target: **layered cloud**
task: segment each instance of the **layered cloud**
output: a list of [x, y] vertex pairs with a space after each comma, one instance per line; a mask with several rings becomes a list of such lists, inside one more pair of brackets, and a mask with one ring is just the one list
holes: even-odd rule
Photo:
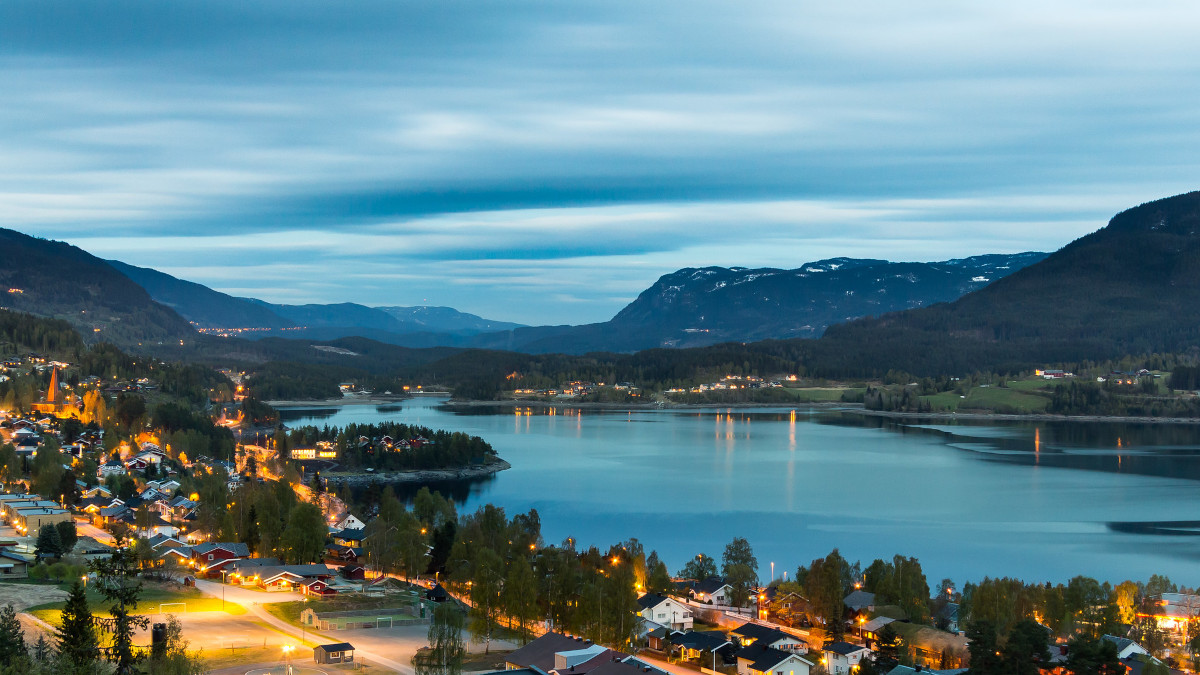
[[1184, 2], [1135, 7], [1093, 2], [976, 6], [953, 3], [456, 2], [246, 3], [55, 2], [35, 0], [0, 5], [0, 217], [9, 228], [71, 241], [101, 255], [150, 266], [227, 291], [281, 301], [356, 301], [368, 304], [443, 304], [497, 318], [538, 324], [605, 320], [663, 272], [700, 265], [784, 266], [836, 255], [922, 260], [1057, 247], [1097, 227], [1120, 207], [1194, 188], [1200, 175], [1197, 127], [1200, 17]]

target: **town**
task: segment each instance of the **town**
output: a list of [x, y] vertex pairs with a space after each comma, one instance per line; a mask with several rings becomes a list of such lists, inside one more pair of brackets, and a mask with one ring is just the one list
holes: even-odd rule
[[[164, 398], [155, 379], [82, 377], [73, 365], [32, 354], [4, 362], [7, 408], [2, 414], [0, 576], [10, 603], [0, 621], [0, 653], [27, 665], [25, 672], [64, 672], [65, 662], [91, 673], [105, 660], [165, 672], [171, 657], [196, 672], [245, 672], [257, 664], [311, 662], [324, 668], [367, 668], [374, 672], [454, 673], [517, 670], [533, 675], [604, 674], [851, 675], [930, 673], [1194, 673], [1200, 656], [1200, 596], [1161, 577], [1114, 586], [1081, 576], [1057, 586], [987, 578], [958, 588], [948, 579], [931, 589], [917, 560], [900, 556], [863, 566], [832, 552], [792, 571], [771, 569], [765, 584], [749, 541], [734, 538], [718, 561], [702, 552], [675, 573], [636, 539], [606, 549], [543, 542], [537, 511], [509, 516], [496, 505], [459, 515], [454, 502], [424, 487], [408, 504], [376, 484], [362, 496], [304, 469], [311, 461], [346, 461], [351, 453], [396, 459], [463, 448], [463, 458], [480, 455], [482, 441], [459, 434], [403, 425], [324, 430], [254, 427], [240, 381], [216, 388], [200, 413]], [[728, 377], [716, 386], [774, 386], [775, 382]], [[136, 593], [114, 602], [121, 590], [136, 579]], [[71, 648], [71, 640], [94, 646], [89, 652]], [[125, 620], [128, 633], [110, 628]]]

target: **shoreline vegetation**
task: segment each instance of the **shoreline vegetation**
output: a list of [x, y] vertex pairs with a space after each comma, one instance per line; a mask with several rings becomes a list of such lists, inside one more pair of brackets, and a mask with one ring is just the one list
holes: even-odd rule
[[505, 460], [497, 458], [482, 465], [476, 465], [453, 469], [419, 469], [381, 472], [326, 472], [321, 474], [323, 478], [351, 485], [368, 484], [372, 482], [383, 483], [405, 483], [432, 482], [483, 478], [511, 468], [511, 464]]

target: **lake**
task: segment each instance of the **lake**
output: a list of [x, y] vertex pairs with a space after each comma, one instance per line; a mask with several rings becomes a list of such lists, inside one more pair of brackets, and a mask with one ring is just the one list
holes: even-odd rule
[[572, 537], [584, 545], [606, 546], [633, 537], [660, 553], [673, 573], [699, 551], [718, 558], [733, 536], [747, 537], [755, 550], [763, 580], [784, 575], [837, 547], [851, 562], [901, 554], [920, 558], [931, 587], [946, 576], [960, 583], [989, 575], [1058, 582], [1080, 574], [1114, 582], [1165, 573], [1178, 583], [1195, 586], [1200, 539], [1200, 425], [918, 420], [896, 421], [840, 411], [779, 408], [600, 411], [571, 408], [446, 407], [441, 399], [415, 398], [398, 405], [283, 410], [286, 425], [340, 425], [391, 420], [483, 436], [514, 467], [483, 481], [435, 486], [454, 497], [461, 513], [491, 501], [511, 514], [537, 508], [548, 544]]

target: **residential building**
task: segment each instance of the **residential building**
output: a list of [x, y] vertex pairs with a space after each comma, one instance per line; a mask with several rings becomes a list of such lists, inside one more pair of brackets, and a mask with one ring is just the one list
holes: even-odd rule
[[871, 658], [872, 652], [866, 647], [839, 641], [825, 646], [822, 653], [828, 675], [850, 675], [864, 658]]
[[638, 601], [641, 616], [648, 620], [667, 627], [675, 631], [684, 631], [691, 630], [693, 623], [692, 611], [681, 603], [671, 598], [654, 594], [644, 594]]

